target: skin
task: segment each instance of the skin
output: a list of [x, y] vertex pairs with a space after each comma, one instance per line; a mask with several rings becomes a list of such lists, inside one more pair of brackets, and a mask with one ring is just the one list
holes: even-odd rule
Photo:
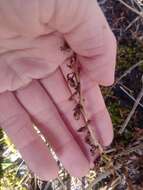
[[76, 102], [69, 101], [70, 93], [64, 78], [69, 71], [66, 65], [69, 61], [72, 52], [61, 51], [61, 46], [63, 46], [65, 41], [68, 43], [72, 50], [76, 53], [81, 64], [81, 83], [83, 94], [85, 98], [85, 106], [91, 120], [91, 125], [96, 132], [96, 137], [103, 146], [108, 146], [112, 142], [113, 136], [113, 132], [112, 123], [100, 90], [99, 85], [108, 86], [114, 82], [114, 75], [116, 59], [116, 40], [100, 8], [95, 0], [87, 1], [89, 0], [41, 0], [40, 3], [36, 0], [30, 0], [27, 4], [22, 0], [2, 0], [0, 3], [0, 64], [0, 125], [5, 131], [14, 143], [29, 167], [40, 179], [47, 180], [56, 178], [58, 174], [58, 170], [56, 162], [52, 157], [45, 144], [33, 128], [33, 123], [41, 130], [52, 146], [63, 165], [68, 170], [70, 174], [79, 177], [86, 175], [92, 164], [92, 158], [87, 145], [84, 141], [84, 135], [76, 131], [84, 124], [83, 119], [76, 121], [73, 117], [73, 109]]

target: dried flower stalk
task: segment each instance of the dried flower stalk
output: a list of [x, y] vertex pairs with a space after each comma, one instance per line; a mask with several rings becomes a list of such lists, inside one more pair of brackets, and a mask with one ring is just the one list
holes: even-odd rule
[[90, 125], [90, 120], [85, 109], [84, 102], [84, 98], [82, 94], [81, 88], [80, 77], [80, 73], [81, 69], [80, 68], [80, 64], [77, 57], [75, 53], [73, 53], [70, 62], [67, 66], [71, 69], [71, 72], [67, 74], [67, 80], [69, 87], [70, 87], [75, 90], [74, 91], [69, 99], [71, 100], [75, 99], [77, 103], [73, 110], [73, 115], [76, 120], [78, 120], [82, 117], [84, 119], [85, 125], [81, 127], [81, 128], [76, 131], [81, 132], [85, 132], [86, 134], [85, 140], [86, 142], [90, 147], [90, 151], [92, 156], [94, 156], [97, 150], [98, 150], [101, 155], [103, 151], [103, 149], [102, 147], [96, 138], [92, 129]]

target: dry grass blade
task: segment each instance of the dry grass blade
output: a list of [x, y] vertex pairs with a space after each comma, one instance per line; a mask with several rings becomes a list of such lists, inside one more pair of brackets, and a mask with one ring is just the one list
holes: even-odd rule
[[115, 190], [115, 188], [119, 185], [121, 181], [121, 177], [117, 177], [112, 183], [110, 187], [109, 186], [108, 190]]
[[[136, 102], [136, 100], [132, 95], [127, 92], [127, 90], [126, 90], [121, 86], [120, 85], [120, 89], [131, 99], [135, 102]], [[143, 108], [143, 104], [139, 103], [139, 105], [142, 109]]]
[[142, 63], [143, 65], [143, 60], [142, 60], [138, 62], [132, 66], [127, 70], [125, 72], [122, 76], [118, 78], [114, 85], [115, 85], [127, 75], [131, 73], [132, 71], [133, 70], [137, 67], [141, 65]]
[[67, 188], [59, 176], [58, 179], [62, 187], [62, 190], [67, 190]]
[[44, 188], [43, 190], [48, 190], [51, 184], [52, 183], [48, 182], [47, 183]]
[[[130, 113], [126, 119], [124, 123], [119, 131], [119, 134], [122, 134], [127, 126], [135, 111], [139, 104], [141, 99], [143, 96], [143, 84], [140, 92], [133, 107]], [[142, 77], [142, 84], [143, 82], [143, 75]]]
[[[90, 184], [88, 188], [87, 189], [87, 190], [91, 190], [96, 184], [100, 182], [104, 179], [111, 175], [113, 173], [113, 169], [108, 169], [107, 171], [98, 175], [92, 184]], [[118, 166], [114, 166], [114, 170], [116, 171], [120, 169], [121, 167], [121, 165], [116, 165]]]
[[138, 15], [142, 18], [143, 18], [143, 12], [142, 11], [138, 11], [138, 10], [132, 7], [126, 3], [122, 0], [116, 0], [119, 1], [121, 3], [129, 9]]
[[125, 71], [115, 82], [112, 86], [108, 91], [106, 95], [106, 99], [107, 98], [112, 90], [120, 81], [134, 70], [134, 69], [142, 64], [143, 64], [143, 60], [142, 60], [138, 62]]
[[131, 148], [129, 148], [122, 152], [114, 156], [115, 159], [120, 157], [123, 156], [129, 155], [129, 154], [141, 149], [143, 149], [143, 144], [140, 144]]
[[131, 28], [132, 25], [140, 19], [140, 16], [138, 16], [126, 27], [125, 31], [126, 31]]

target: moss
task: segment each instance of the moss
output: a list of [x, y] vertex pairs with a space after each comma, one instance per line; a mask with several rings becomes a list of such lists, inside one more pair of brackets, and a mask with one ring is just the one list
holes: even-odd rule
[[[116, 69], [118, 72], [119, 73], [126, 70], [130, 67], [138, 62], [138, 61], [143, 60], [143, 44], [135, 43], [137, 42], [133, 41], [131, 42], [123, 42], [120, 44], [119, 44], [118, 48], [117, 65]], [[142, 63], [141, 68], [143, 71], [143, 65]]]
[[119, 102], [120, 101], [114, 101], [116, 102], [110, 101], [112, 102], [108, 103], [108, 109], [110, 113], [112, 120], [113, 124], [115, 127], [121, 125], [125, 119], [126, 116], [129, 112], [129, 108], [125, 107], [122, 107]]
[[142, 73], [143, 71], [143, 63], [139, 66], [139, 69]]
[[123, 146], [127, 146], [132, 140], [134, 136], [134, 134], [133, 130], [131, 126], [131, 124], [129, 124], [127, 128], [125, 130], [123, 134], [121, 135], [118, 134], [118, 139], [120, 139], [120, 141]]
[[122, 122], [121, 119], [122, 121], [121, 116], [119, 111], [118, 104], [116, 103], [112, 103], [108, 106], [109, 112], [110, 112], [113, 124], [113, 125], [117, 125], [121, 123]]
[[[139, 44], [138, 42], [131, 40], [133, 41], [123, 41], [119, 44], [118, 49], [117, 63], [116, 70], [116, 74], [118, 77], [122, 74], [133, 65], [142, 60], [143, 60], [143, 44]], [[112, 119], [113, 124], [115, 127], [115, 128], [120, 125], [122, 125], [129, 113], [131, 109], [131, 105], [128, 104], [128, 99], [125, 98], [120, 96], [120, 92], [115, 93], [115, 89], [118, 89], [118, 86], [117, 86], [113, 88], [113, 89], [110, 93], [110, 95], [106, 103], [107, 103], [108, 108]], [[122, 80], [122, 83], [134, 92], [137, 90], [137, 91], [136, 95], [140, 89], [140, 77], [142, 74], [141, 69], [143, 72], [143, 64], [141, 64], [136, 70]], [[108, 89], [104, 88], [102, 88], [102, 91], [104, 95], [105, 97], [107, 92], [108, 94]], [[128, 132], [126, 135], [127, 137], [130, 136]], [[124, 103], [120, 103], [124, 101], [126, 103], [122, 104]], [[132, 122], [130, 122], [130, 125], [132, 125]]]

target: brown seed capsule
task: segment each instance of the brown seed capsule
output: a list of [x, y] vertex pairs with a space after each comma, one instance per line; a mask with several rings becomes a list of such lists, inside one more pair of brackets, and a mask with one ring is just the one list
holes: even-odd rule
[[77, 94], [77, 91], [75, 91], [69, 98], [70, 101], [74, 99], [74, 98]]

